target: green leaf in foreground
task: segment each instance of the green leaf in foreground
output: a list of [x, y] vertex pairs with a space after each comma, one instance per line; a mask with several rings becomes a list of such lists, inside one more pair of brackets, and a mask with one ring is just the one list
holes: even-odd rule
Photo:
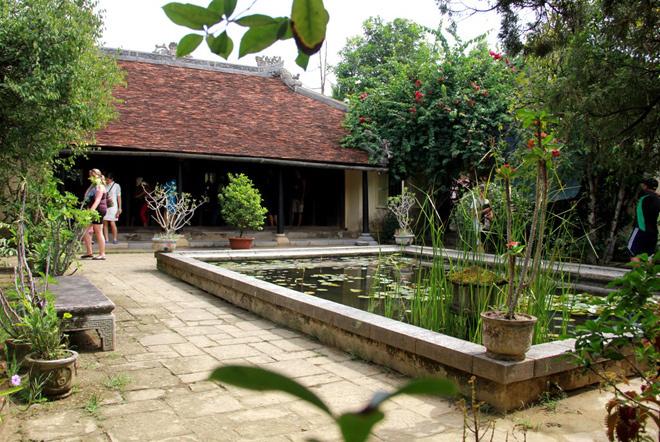
[[331, 416], [332, 414], [328, 407], [321, 399], [308, 389], [300, 384], [289, 378], [277, 373], [257, 367], [252, 367], [231, 365], [227, 365], [216, 369], [211, 374], [210, 379], [240, 387], [258, 391], [280, 391], [288, 393], [315, 406]]
[[233, 42], [226, 32], [222, 32], [219, 36], [215, 37], [212, 35], [207, 35], [207, 44], [210, 50], [214, 53], [221, 56], [225, 59], [227, 59], [233, 50]]
[[320, 49], [325, 39], [327, 24], [329, 20], [329, 15], [327, 11], [324, 7], [323, 0], [294, 0], [292, 5], [291, 20], [291, 25], [294, 37], [299, 50], [311, 56]]
[[288, 19], [285, 17], [279, 17], [266, 24], [251, 26], [249, 30], [245, 33], [241, 41], [239, 51], [239, 58], [250, 53], [256, 53], [270, 46], [279, 39], [286, 35], [288, 27]]
[[223, 15], [225, 11], [225, 0], [212, 0], [207, 7], [207, 9], [213, 11], [219, 15]]
[[222, 15], [212, 10], [197, 5], [172, 2], [162, 7], [164, 11], [170, 20], [176, 24], [197, 30], [204, 30], [204, 27], [210, 27], [222, 20]]
[[176, 51], [176, 57], [183, 57], [193, 52], [200, 44], [203, 40], [203, 36], [201, 35], [191, 33], [186, 35], [182, 37], [177, 46]]
[[346, 413], [342, 415], [336, 420], [341, 430], [345, 442], [363, 442], [367, 440], [374, 425], [382, 420], [385, 416], [380, 410], [374, 410], [367, 413]]
[[306, 70], [306, 69], [308, 65], [310, 56], [301, 51], [299, 51], [297, 57], [295, 61], [297, 65], [301, 67], [302, 69]]
[[227, 18], [229, 18], [233, 13], [235, 9], [237, 4], [237, 0], [224, 0], [224, 13]]

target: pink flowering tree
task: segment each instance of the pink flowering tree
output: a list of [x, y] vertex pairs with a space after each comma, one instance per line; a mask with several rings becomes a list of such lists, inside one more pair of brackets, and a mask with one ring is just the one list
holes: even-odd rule
[[345, 125], [350, 134], [342, 141], [345, 146], [367, 150], [373, 162], [387, 164], [395, 179], [403, 179], [410, 176], [423, 179], [440, 190], [463, 171], [477, 172], [490, 170], [495, 164], [495, 153], [504, 150], [508, 146], [507, 138], [514, 135], [514, 119], [512, 113], [516, 67], [514, 61], [487, 48], [482, 40], [450, 46], [442, 36], [438, 36], [436, 48], [427, 59], [406, 63], [390, 63], [392, 75], [388, 82], [356, 94], [352, 97]]

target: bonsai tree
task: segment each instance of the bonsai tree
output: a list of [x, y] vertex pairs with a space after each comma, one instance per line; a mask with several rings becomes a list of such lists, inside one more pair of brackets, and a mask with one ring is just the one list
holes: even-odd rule
[[397, 234], [403, 235], [407, 235], [411, 234], [411, 229], [410, 225], [411, 221], [410, 216], [410, 211], [416, 203], [415, 195], [406, 188], [404, 182], [402, 182], [401, 194], [394, 196], [388, 198], [388, 209], [393, 213], [397, 220], [399, 227]]
[[189, 193], [176, 193], [176, 184], [171, 181], [164, 186], [158, 185], [150, 192], [146, 191], [145, 198], [148, 206], [153, 212], [152, 217], [163, 230], [164, 232], [160, 237], [166, 239], [172, 239], [176, 236], [176, 232], [185, 226], [189, 224], [195, 212], [205, 202], [196, 200]]
[[262, 198], [259, 190], [255, 188], [251, 180], [245, 174], [235, 174], [228, 173], [229, 184], [223, 188], [218, 196], [222, 207], [221, 211], [224, 218], [227, 223], [239, 229], [242, 238], [245, 230], [262, 230], [265, 220], [267, 209], [262, 206]]

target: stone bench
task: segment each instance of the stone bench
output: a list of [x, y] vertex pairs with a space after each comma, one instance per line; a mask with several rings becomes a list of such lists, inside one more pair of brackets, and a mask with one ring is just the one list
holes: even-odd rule
[[114, 303], [110, 300], [84, 276], [64, 276], [57, 278], [57, 284], [50, 284], [49, 289], [56, 297], [55, 305], [59, 316], [68, 311], [73, 317], [66, 326], [64, 331], [96, 330], [102, 342], [102, 351], [111, 351], [115, 349], [115, 318], [113, 312], [115, 308]]

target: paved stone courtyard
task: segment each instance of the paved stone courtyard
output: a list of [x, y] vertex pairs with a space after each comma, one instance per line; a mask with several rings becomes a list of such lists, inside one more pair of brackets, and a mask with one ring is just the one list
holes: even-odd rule
[[[349, 354], [323, 345], [298, 333], [282, 328], [157, 271], [153, 254], [111, 254], [105, 262], [86, 261], [81, 271], [117, 305], [117, 349], [113, 352], [83, 352], [80, 359], [78, 384], [72, 396], [60, 401], [33, 406], [28, 410], [6, 409], [0, 432], [0, 440], [135, 441], [160, 440], [183, 441], [300, 441], [315, 437], [324, 441], [339, 440], [339, 435], [329, 418], [302, 402], [283, 394], [254, 392], [214, 384], [206, 380], [212, 368], [225, 363], [255, 364], [285, 373], [313, 389], [336, 411], [355, 409], [364, 404], [375, 391], [393, 389], [407, 379], [385, 368], [357, 360]], [[591, 388], [557, 402], [550, 402], [505, 416], [484, 416], [496, 420], [495, 441], [560, 441], [581, 442], [605, 440], [603, 431], [604, 405], [609, 396]], [[386, 420], [376, 427], [374, 441], [462, 441], [463, 414], [451, 401], [430, 398], [398, 397], [386, 406]]]

